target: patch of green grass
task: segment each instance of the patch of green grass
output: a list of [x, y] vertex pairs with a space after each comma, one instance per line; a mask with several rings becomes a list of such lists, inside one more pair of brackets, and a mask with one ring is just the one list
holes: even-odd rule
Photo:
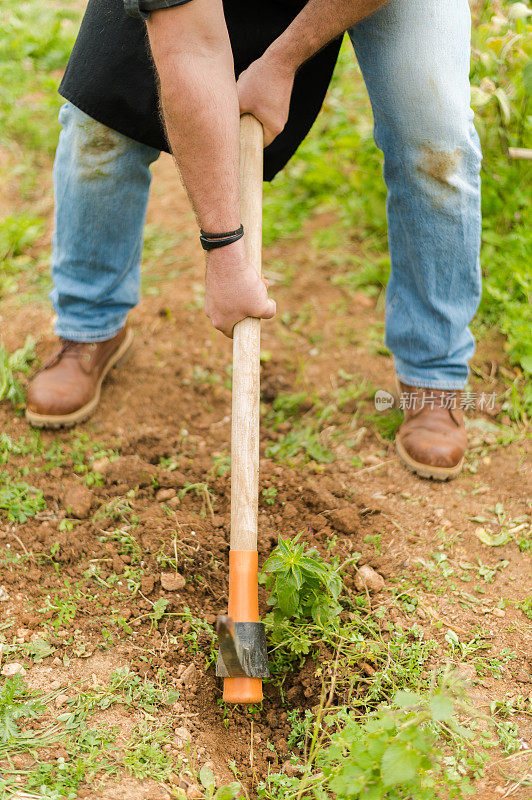
[[370, 414], [365, 417], [366, 421], [375, 427], [382, 437], [387, 440], [393, 441], [398, 430], [403, 421], [403, 412], [399, 409], [392, 408], [383, 413], [376, 413]]
[[10, 354], [0, 342], [0, 401], [5, 400], [9, 401], [16, 409], [20, 409], [23, 405], [25, 401], [25, 394], [19, 381], [17, 375], [22, 374], [27, 374], [36, 356], [34, 348], [34, 341], [29, 335], [23, 347]]
[[30, 267], [35, 266], [33, 261], [27, 254], [27, 250], [32, 246], [42, 233], [44, 229], [44, 223], [42, 219], [25, 214], [9, 215], [0, 221], [0, 300], [7, 295], [17, 293], [19, 286], [18, 278], [23, 271], [27, 271]]
[[369, 260], [363, 259], [357, 256], [351, 256], [350, 263], [356, 269], [347, 271], [333, 277], [332, 282], [335, 285], [345, 286], [349, 291], [354, 292], [362, 289], [370, 296], [374, 296], [384, 289], [388, 280], [390, 269], [390, 263], [389, 256], [385, 255], [380, 255]]
[[[205, 652], [206, 664], [206, 668], [215, 663], [218, 655], [218, 643], [213, 626], [207, 623], [204, 619], [197, 616], [192, 612], [188, 606], [185, 606], [179, 615], [184, 621], [187, 628], [183, 634], [182, 633], [179, 639], [185, 642], [191, 654], [195, 655], [199, 652]], [[175, 640], [175, 644], [179, 640]], [[171, 637], [171, 640], [176, 637]]]
[[[80, 784], [90, 784], [105, 775], [130, 774], [140, 779], [148, 777], [164, 781], [172, 771], [180, 771], [180, 766], [163, 748], [174, 736], [168, 725], [161, 725], [156, 717], [160, 709], [175, 702], [179, 694], [167, 685], [164, 674], [158, 683], [143, 680], [127, 668], [114, 671], [107, 685], [91, 687], [81, 691], [58, 713], [54, 713], [52, 723], [44, 722], [44, 717], [55, 696], [30, 692], [21, 677], [6, 680], [0, 688], [0, 760], [7, 765], [0, 776], [0, 796], [8, 798], [17, 790], [34, 791], [47, 798], [75, 800]], [[91, 727], [91, 716], [109, 709], [113, 705], [142, 711], [145, 719], [135, 726], [125, 745], [117, 746], [117, 730], [99, 722], [98, 727]], [[5, 757], [27, 752], [33, 754], [40, 751], [38, 760], [31, 758], [27, 767], [12, 768]], [[65, 754], [58, 757], [52, 752], [42, 749], [60, 745]]]
[[26, 522], [28, 518], [33, 517], [41, 511], [45, 509], [46, 505], [42, 492], [34, 487], [25, 482], [15, 482], [7, 472], [0, 472], [0, 516], [4, 516], [8, 521], [16, 523], [22, 523]]
[[4, 0], [0, 9], [0, 26], [3, 32], [0, 44], [0, 83], [2, 90], [0, 97], [0, 140], [9, 144], [13, 142], [23, 146], [27, 154], [36, 154], [43, 151], [51, 155], [55, 147], [59, 130], [57, 111], [63, 100], [57, 95], [58, 71], [66, 66], [79, 21], [79, 11], [69, 9], [67, 3], [62, 6], [30, 2], [19, 3], [14, 0]]
[[310, 460], [320, 463], [329, 463], [334, 460], [334, 456], [330, 450], [322, 443], [319, 433], [308, 427], [291, 431], [274, 443], [268, 446], [266, 452], [266, 456], [277, 461], [291, 462], [299, 456], [303, 456], [306, 461]]

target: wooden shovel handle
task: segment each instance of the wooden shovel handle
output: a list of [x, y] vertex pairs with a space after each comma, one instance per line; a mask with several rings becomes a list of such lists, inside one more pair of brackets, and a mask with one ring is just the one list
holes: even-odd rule
[[[235, 325], [233, 336], [232, 444], [231, 451], [231, 532], [230, 545], [232, 550], [248, 551], [257, 549], [258, 482], [259, 456], [260, 337], [260, 319], [246, 318]], [[262, 225], [263, 139], [263, 129], [261, 124], [253, 115], [246, 114], [241, 118], [240, 137], [240, 168], [241, 218], [245, 233], [244, 237], [247, 256], [260, 276], [261, 273]]]
[[[259, 464], [260, 376], [260, 319], [247, 318], [236, 324], [233, 333], [233, 379], [232, 402], [231, 477], [231, 518], [229, 588], [229, 614], [235, 622], [258, 622], [258, 576], [257, 531]], [[260, 276], [261, 273], [263, 153], [263, 129], [261, 123], [251, 115], [247, 114], [241, 117], [240, 132], [240, 169], [241, 219], [245, 232], [244, 237], [247, 256]], [[261, 678], [233, 677], [224, 679], [224, 701], [234, 703], [260, 703], [263, 697]]]

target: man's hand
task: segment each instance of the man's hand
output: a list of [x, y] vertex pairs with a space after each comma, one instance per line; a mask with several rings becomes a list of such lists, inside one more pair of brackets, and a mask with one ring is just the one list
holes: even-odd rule
[[254, 267], [247, 259], [241, 241], [207, 253], [205, 312], [215, 327], [231, 339], [234, 325], [242, 319], [249, 316], [270, 320], [276, 313], [276, 304], [268, 295], [265, 282], [258, 275]]
[[300, 66], [336, 37], [378, 9], [387, 0], [307, 0], [301, 11], [286, 30], [276, 39], [259, 59], [254, 62], [240, 75], [237, 85], [241, 114], [250, 112], [260, 120], [264, 128], [264, 142], [267, 146], [285, 127], [288, 117], [291, 94], [295, 75]]
[[262, 123], [264, 130], [264, 146], [268, 145], [282, 132], [288, 119], [290, 102], [295, 74], [295, 70], [281, 61], [273, 58], [267, 50], [264, 55], [249, 66], [239, 77], [237, 87], [241, 114], [251, 113]]

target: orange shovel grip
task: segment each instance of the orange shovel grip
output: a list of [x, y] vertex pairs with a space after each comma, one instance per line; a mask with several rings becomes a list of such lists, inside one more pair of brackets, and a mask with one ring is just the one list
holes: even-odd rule
[[[258, 554], [256, 550], [243, 551], [231, 550], [229, 554], [229, 598], [228, 613], [234, 622], [259, 622], [258, 599]], [[262, 678], [236, 677], [224, 678], [224, 701], [231, 703], [259, 703], [263, 700]]]

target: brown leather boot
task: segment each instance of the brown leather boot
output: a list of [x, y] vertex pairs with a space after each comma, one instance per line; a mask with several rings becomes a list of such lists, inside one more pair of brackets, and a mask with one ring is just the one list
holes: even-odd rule
[[401, 462], [408, 468], [420, 476], [444, 481], [456, 477], [461, 471], [467, 444], [467, 440], [462, 409], [460, 407], [461, 392], [457, 390], [442, 390], [414, 387], [399, 383], [405, 419], [396, 435], [396, 451]]
[[50, 428], [69, 427], [88, 418], [95, 410], [99, 402], [102, 383], [110, 370], [124, 357], [132, 342], [133, 333], [125, 327], [114, 337], [106, 341], [95, 343], [79, 343], [61, 339], [59, 348], [36, 374], [31, 382], [27, 395], [26, 417], [32, 426]]

